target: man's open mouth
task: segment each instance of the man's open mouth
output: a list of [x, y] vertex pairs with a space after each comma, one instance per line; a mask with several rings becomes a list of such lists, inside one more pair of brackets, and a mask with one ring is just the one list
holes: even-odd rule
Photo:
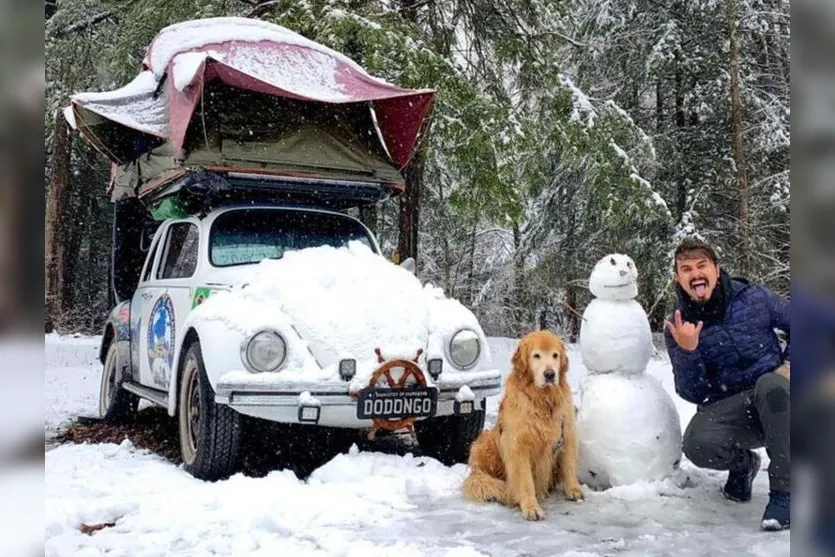
[[691, 282], [691, 287], [696, 295], [696, 296], [701, 298], [705, 296], [708, 284], [707, 279], [696, 279]]

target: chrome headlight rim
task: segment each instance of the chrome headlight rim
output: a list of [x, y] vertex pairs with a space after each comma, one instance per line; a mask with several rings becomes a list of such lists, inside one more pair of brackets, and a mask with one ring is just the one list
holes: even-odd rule
[[[279, 371], [287, 360], [287, 343], [283, 336], [276, 330], [269, 328], [262, 328], [245, 337], [240, 346], [240, 358], [245, 368], [252, 373], [267, 373]], [[263, 335], [270, 335], [280, 342], [283, 354], [277, 365], [271, 368], [267, 368], [261, 369], [253, 363], [249, 356], [249, 350], [255, 340]]]
[[[476, 331], [468, 327], [462, 327], [450, 336], [449, 341], [445, 345], [446, 358], [455, 368], [464, 371], [471, 370], [476, 367], [481, 357], [482, 351], [482, 345], [480, 337]], [[453, 343], [458, 335], [465, 332], [473, 334], [476, 345], [476, 352], [472, 362], [464, 365], [453, 357], [452, 350]]]

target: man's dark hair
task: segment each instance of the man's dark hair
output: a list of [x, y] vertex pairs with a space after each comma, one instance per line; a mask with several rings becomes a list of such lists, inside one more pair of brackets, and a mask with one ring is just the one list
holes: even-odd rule
[[677, 262], [681, 259], [691, 259], [700, 256], [707, 257], [714, 265], [718, 265], [718, 257], [712, 246], [705, 242], [694, 237], [689, 237], [682, 240], [679, 244], [674, 253], [673, 264], [673, 270], [677, 271]]

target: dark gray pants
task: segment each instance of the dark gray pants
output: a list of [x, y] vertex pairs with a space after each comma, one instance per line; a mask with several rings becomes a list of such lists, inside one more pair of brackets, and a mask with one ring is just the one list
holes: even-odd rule
[[771, 489], [790, 492], [790, 381], [775, 373], [766, 373], [758, 379], [753, 390], [746, 391], [700, 407], [686, 429], [683, 440], [683, 452], [698, 467], [720, 470], [730, 470], [741, 469], [746, 464], [746, 451], [765, 446], [770, 459], [769, 476]]

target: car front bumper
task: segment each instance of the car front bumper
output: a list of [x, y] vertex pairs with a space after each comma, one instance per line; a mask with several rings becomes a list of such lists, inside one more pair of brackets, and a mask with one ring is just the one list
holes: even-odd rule
[[[330, 385], [319, 383], [293, 383], [268, 385], [261, 383], [241, 381], [225, 381], [221, 377], [215, 388], [215, 402], [229, 406], [241, 413], [255, 417], [285, 423], [312, 423], [318, 425], [335, 427], [368, 428], [372, 427], [372, 420], [357, 418], [357, 400], [350, 395], [345, 384]], [[465, 374], [455, 374], [448, 377], [441, 376], [434, 384], [438, 389], [437, 405], [435, 416], [442, 416], [466, 413], [468, 405], [460, 403], [458, 395], [462, 387], [468, 387], [473, 395], [472, 409], [484, 409], [484, 399], [501, 393], [501, 375], [497, 369], [473, 373], [470, 378]], [[317, 407], [318, 411], [303, 411], [311, 407]], [[316, 419], [311, 418], [315, 413]]]

